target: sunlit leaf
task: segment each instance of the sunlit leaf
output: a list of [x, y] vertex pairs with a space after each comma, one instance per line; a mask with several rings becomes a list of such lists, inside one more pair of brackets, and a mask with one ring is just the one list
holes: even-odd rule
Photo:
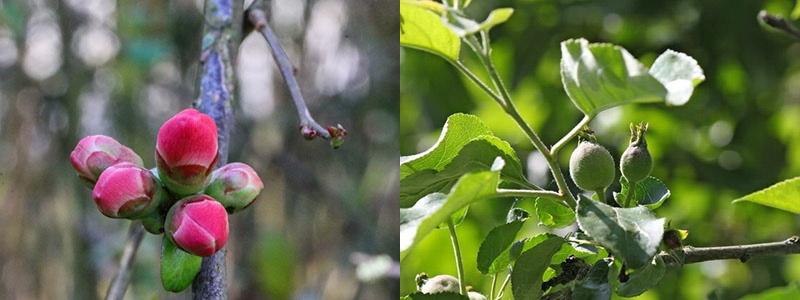
[[590, 43], [584, 39], [573, 39], [562, 42], [561, 76], [564, 88], [571, 100], [584, 114], [592, 116], [606, 109], [623, 104], [665, 102], [672, 105], [683, 105], [692, 94], [694, 86], [703, 81], [704, 77], [700, 68], [690, 56], [674, 51], [667, 51], [658, 59], [650, 71], [625, 49], [616, 45], [601, 43]]
[[796, 177], [776, 184], [733, 201], [735, 203], [745, 201], [753, 202], [763, 205], [772, 207], [791, 212], [796, 214], [800, 214], [800, 177]]
[[456, 61], [459, 57], [461, 42], [458, 36], [443, 24], [440, 16], [430, 10], [411, 3], [416, 1], [405, 0], [400, 2], [400, 42], [402, 46], [413, 48], [429, 52], [437, 55], [449, 61]]
[[500, 8], [498, 9], [494, 9], [484, 21], [480, 25], [480, 30], [488, 31], [493, 27], [497, 25], [501, 24], [505, 22], [510, 18], [514, 11], [514, 8]]
[[663, 235], [665, 219], [655, 217], [647, 207], [623, 208], [613, 207], [600, 202], [589, 199], [582, 195], [578, 201], [577, 218], [579, 227], [589, 236], [616, 256], [622, 258], [626, 265], [635, 269], [642, 267], [648, 264], [657, 251]]
[[505, 181], [513, 182], [523, 186], [527, 184], [520, 161], [510, 144], [494, 136], [477, 117], [463, 114], [455, 114], [449, 117], [436, 144], [429, 149], [419, 154], [401, 157], [400, 207], [409, 207], [422, 197], [431, 193], [449, 191], [461, 175], [472, 172], [489, 170], [496, 157], [501, 157], [506, 163], [500, 177]]
[[518, 300], [539, 299], [542, 293], [542, 285], [543, 275], [550, 263], [552, 257], [561, 247], [564, 241], [561, 237], [552, 236], [521, 254], [514, 264], [511, 274], [511, 285], [514, 298]]
[[536, 201], [536, 213], [539, 219], [540, 224], [550, 227], [557, 228], [565, 227], [574, 223], [576, 219], [575, 217], [575, 213], [572, 209], [561, 202], [553, 199], [545, 198], [538, 198]]
[[663, 84], [667, 90], [666, 101], [667, 105], [682, 105], [688, 102], [696, 86], [705, 80], [705, 77], [702, 70], [695, 59], [683, 53], [670, 50], [666, 50], [655, 61], [651, 67], [649, 73]]
[[435, 193], [422, 198], [413, 207], [406, 209], [400, 209], [400, 244], [401, 258], [405, 256], [410, 249], [440, 224], [448, 220], [456, 212], [472, 203], [495, 195], [500, 176], [500, 172], [505, 162], [498, 156], [490, 171], [486, 171], [464, 174], [447, 194]]

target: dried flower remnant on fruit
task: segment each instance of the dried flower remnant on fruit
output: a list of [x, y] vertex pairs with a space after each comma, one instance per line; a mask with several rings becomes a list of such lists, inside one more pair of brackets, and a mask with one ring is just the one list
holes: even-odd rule
[[649, 176], [653, 167], [653, 161], [648, 149], [645, 136], [648, 126], [646, 123], [635, 124], [631, 124], [631, 137], [629, 146], [622, 155], [620, 161], [620, 170], [623, 176], [630, 182], [634, 183], [642, 180]]

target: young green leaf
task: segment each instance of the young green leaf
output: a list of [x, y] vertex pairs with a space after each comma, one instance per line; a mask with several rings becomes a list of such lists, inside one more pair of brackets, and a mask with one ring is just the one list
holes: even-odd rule
[[402, 46], [413, 48], [429, 52], [437, 55], [451, 62], [457, 61], [459, 57], [461, 42], [458, 36], [444, 25], [439, 15], [427, 9], [415, 4], [415, 2], [422, 2], [424, 1], [404, 0], [400, 2], [400, 42]]
[[667, 94], [665, 100], [668, 105], [674, 105], [679, 106], [688, 102], [693, 92], [695, 86], [704, 81], [705, 77], [702, 70], [695, 59], [683, 53], [674, 51], [668, 49], [657, 58], [651, 67], [649, 73], [663, 84], [667, 90]]
[[562, 238], [554, 236], [549, 237], [549, 238], [521, 254], [514, 264], [511, 274], [511, 279], [512, 293], [515, 299], [527, 300], [528, 299], [539, 299], [542, 293], [542, 285], [543, 275], [550, 263], [552, 257], [561, 247], [564, 242]]
[[510, 248], [517, 234], [526, 220], [527, 220], [527, 217], [514, 219], [507, 223], [497, 226], [491, 230], [481, 244], [477, 256], [477, 266], [478, 270], [487, 275], [490, 267], [497, 258]]
[[577, 217], [579, 227], [589, 236], [612, 253], [623, 260], [627, 266], [636, 269], [648, 264], [657, 251], [663, 235], [665, 219], [655, 217], [647, 207], [623, 208], [613, 207], [587, 198], [581, 194], [578, 202]]
[[611, 286], [609, 282], [609, 276], [610, 266], [614, 263], [604, 260], [599, 260], [594, 264], [585, 278], [576, 283], [576, 284], [573, 288], [571, 299], [578, 300], [611, 299]]
[[[645, 206], [652, 210], [661, 206], [666, 199], [670, 197], [671, 193], [664, 183], [654, 177], [650, 176], [638, 182], [631, 189], [631, 185], [624, 177], [620, 177], [620, 181], [621, 189], [619, 193], [614, 193], [615, 200], [623, 207], [627, 197], [631, 197], [628, 202], [631, 206], [640, 205]], [[631, 191], [634, 193], [630, 196], [628, 195]]]
[[406, 209], [400, 209], [400, 245], [401, 257], [405, 257], [409, 249], [423, 238], [440, 224], [446, 221], [454, 213], [474, 202], [485, 199], [495, 194], [504, 163], [503, 159], [497, 157], [490, 171], [464, 174], [453, 187], [447, 195], [437, 193], [429, 195], [417, 202], [413, 207]]
[[171, 292], [180, 292], [190, 286], [194, 278], [199, 271], [202, 263], [202, 258], [183, 251], [176, 246], [167, 235], [164, 235], [162, 243], [161, 268], [161, 279], [164, 289]]
[[475, 138], [486, 135], [493, 135], [491, 131], [477, 116], [459, 113], [449, 116], [443, 127], [437, 142], [427, 150], [417, 154], [407, 156], [403, 156], [399, 159], [401, 164], [400, 173], [401, 180], [419, 170], [429, 169], [440, 170], [444, 168], [458, 153], [465, 145]]
[[501, 24], [505, 22], [510, 18], [514, 11], [514, 8], [500, 8], [498, 9], [494, 9], [484, 21], [480, 25], [480, 30], [489, 31], [493, 27], [497, 25]]
[[493, 260], [491, 264], [488, 268], [486, 274], [495, 274], [501, 272], [506, 271], [511, 264], [519, 257], [521, 253], [530, 249], [554, 235], [548, 234], [541, 234], [530, 238], [526, 238], [512, 243], [510, 247], [505, 250]]
[[634, 297], [639, 295], [651, 288], [657, 286], [660, 281], [666, 273], [667, 269], [667, 266], [662, 257], [656, 256], [651, 263], [629, 275], [629, 279], [625, 282], [621, 283], [617, 289], [616, 293], [620, 296], [625, 297]]
[[791, 212], [796, 214], [800, 214], [800, 177], [796, 177], [776, 184], [762, 190], [755, 192], [733, 201], [735, 203], [747, 201]]
[[554, 228], [561, 228], [573, 224], [576, 220], [574, 211], [570, 208], [561, 202], [553, 199], [545, 198], [538, 198], [535, 205], [536, 209], [536, 213], [539, 219], [540, 224], [546, 226]]

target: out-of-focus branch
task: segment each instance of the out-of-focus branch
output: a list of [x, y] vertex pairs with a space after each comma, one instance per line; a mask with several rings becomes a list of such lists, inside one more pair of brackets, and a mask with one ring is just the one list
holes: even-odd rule
[[[227, 163], [230, 137], [230, 133], [234, 123], [234, 118], [231, 104], [235, 94], [236, 82], [233, 64], [240, 41], [241, 30], [240, 26], [243, 12], [243, 1], [225, 0], [206, 0], [204, 6], [204, 23], [201, 54], [201, 71], [199, 75], [199, 94], [195, 104], [198, 110], [213, 117], [218, 129], [218, 145], [219, 149], [218, 166]], [[203, 258], [201, 269], [192, 285], [193, 299], [227, 299], [226, 286], [225, 257], [227, 250], [223, 248], [210, 257]]]
[[122, 255], [119, 268], [107, 291], [105, 299], [108, 300], [116, 300], [123, 299], [124, 296], [130, 281], [130, 275], [132, 266], [137, 252], [144, 235], [144, 228], [139, 220], [131, 223], [128, 235], [127, 242]]
[[277, 37], [270, 27], [269, 27], [265, 11], [265, 4], [263, 0], [256, 0], [248, 10], [248, 17], [255, 30], [259, 32], [266, 40], [270, 48], [273, 57], [283, 78], [292, 99], [295, 105], [300, 121], [300, 126], [301, 134], [307, 139], [312, 139], [318, 136], [331, 141], [331, 145], [335, 148], [340, 146], [348, 132], [341, 125], [324, 127], [314, 120], [308, 108], [302, 95], [300, 87], [295, 76], [295, 70], [291, 63], [288, 56], [282, 47]]
[[789, 21], [782, 17], [770, 14], [763, 10], [758, 13], [758, 19], [773, 28], [777, 29], [786, 33], [792, 36], [796, 39], [800, 40], [800, 31]]

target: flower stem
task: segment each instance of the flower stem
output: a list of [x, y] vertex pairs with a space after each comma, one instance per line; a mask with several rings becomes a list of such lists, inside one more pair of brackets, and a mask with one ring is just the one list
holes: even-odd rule
[[464, 272], [461, 254], [459, 245], [454, 225], [450, 217], [447, 222], [453, 249], [457, 270], [460, 292], [463, 296], [467, 294], [466, 287], [464, 284]]

